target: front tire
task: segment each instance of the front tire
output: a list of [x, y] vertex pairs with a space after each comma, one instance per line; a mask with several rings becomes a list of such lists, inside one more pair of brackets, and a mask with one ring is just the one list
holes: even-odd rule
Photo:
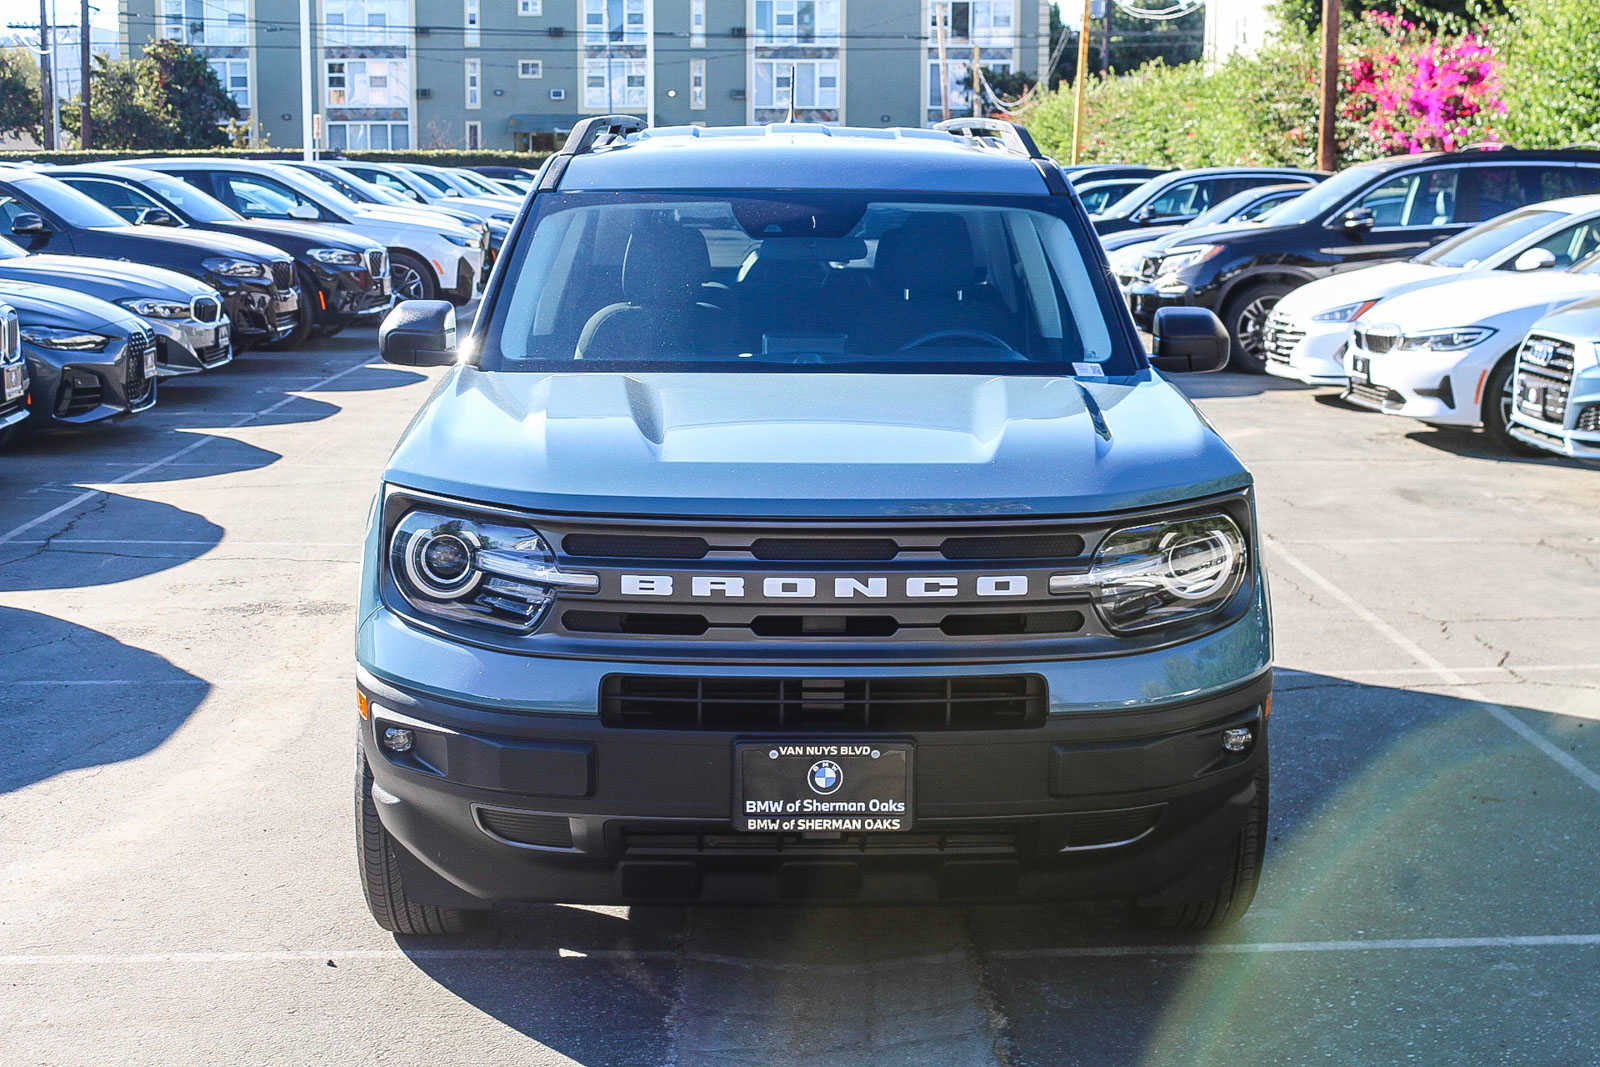
[[1255, 373], [1265, 373], [1266, 357], [1264, 330], [1268, 317], [1275, 306], [1292, 288], [1286, 285], [1268, 282], [1249, 286], [1229, 299], [1223, 322], [1230, 336], [1230, 369]]
[[397, 845], [381, 824], [372, 794], [373, 778], [365, 756], [358, 746], [355, 782], [355, 808], [357, 831], [357, 857], [361, 883], [371, 915], [384, 930], [400, 934], [433, 936], [465, 933], [481, 925], [485, 917], [485, 912], [427, 904], [413, 900], [406, 893], [396, 855]]
[[1517, 455], [1530, 456], [1542, 455], [1541, 451], [1511, 436], [1509, 425], [1514, 398], [1512, 391], [1515, 362], [1514, 356], [1507, 356], [1495, 367], [1486, 380], [1480, 415], [1485, 434], [1497, 448]]
[[1242, 917], [1251, 905], [1258, 886], [1264, 858], [1268, 812], [1269, 774], [1264, 766], [1255, 776], [1255, 798], [1243, 827], [1226, 849], [1225, 874], [1221, 880], [1185, 899], [1154, 906], [1134, 905], [1133, 917], [1141, 925], [1155, 929], [1184, 931], [1202, 931], [1229, 926]]
[[429, 267], [421, 258], [404, 251], [391, 251], [390, 262], [392, 289], [402, 300], [415, 299], [435, 300], [439, 298], [440, 291], [438, 281]]

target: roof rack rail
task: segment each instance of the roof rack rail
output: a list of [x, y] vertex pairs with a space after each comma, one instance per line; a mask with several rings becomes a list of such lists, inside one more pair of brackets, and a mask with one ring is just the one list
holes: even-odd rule
[[982, 117], [970, 117], [945, 120], [935, 124], [932, 128], [959, 137], [977, 140], [988, 139], [998, 140], [1008, 151], [1032, 159], [1042, 159], [1047, 158], [1038, 148], [1028, 131], [1020, 125], [1004, 120]]
[[572, 127], [564, 144], [548, 161], [539, 184], [538, 191], [550, 191], [556, 188], [572, 158], [612, 144], [631, 134], [641, 132], [648, 128], [647, 123], [639, 117], [630, 115], [605, 115], [583, 119]]

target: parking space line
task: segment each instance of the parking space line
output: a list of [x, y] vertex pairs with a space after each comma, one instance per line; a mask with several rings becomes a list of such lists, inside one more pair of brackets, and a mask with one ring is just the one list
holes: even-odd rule
[[[0, 535], [0, 546], [9, 543], [28, 530], [85, 504], [106, 492], [103, 488], [84, 491], [58, 506]], [[215, 435], [207, 434], [172, 453], [145, 464], [107, 481], [104, 485], [117, 485], [131, 481], [163, 466], [176, 461], [218, 439]], [[224, 430], [240, 428], [293, 402], [304, 398], [293, 395], [283, 397], [272, 405], [243, 417], [227, 426], [218, 428]], [[373, 361], [364, 357], [360, 362], [319, 380], [302, 391], [312, 392], [369, 365]]]
[[[417, 961], [554, 962], [565, 960], [624, 961], [675, 961], [763, 970], [827, 973], [852, 973], [917, 966], [946, 966], [964, 957], [962, 953], [934, 953], [846, 963], [823, 963], [665, 949], [586, 949], [565, 946], [540, 948], [463, 947], [459, 948], [197, 951], [108, 953], [44, 953], [0, 954], [0, 967], [155, 965]], [[979, 952], [980, 957], [993, 960], [1128, 957], [1155, 957], [1301, 953], [1527, 949], [1600, 947], [1600, 933], [1260, 942], [1225, 942], [1203, 941], [1160, 944], [1091, 945], [1028, 948]]]
[[[1269, 534], [1264, 540], [1277, 556], [1388, 640], [1448, 685], [1456, 686], [1469, 684], [1462, 674], [1444, 664], [1407, 636], [1388, 623], [1302, 560]], [[1533, 746], [1592, 789], [1600, 792], [1600, 775], [1542, 736], [1521, 720], [1499, 705], [1484, 704], [1490, 716]]]

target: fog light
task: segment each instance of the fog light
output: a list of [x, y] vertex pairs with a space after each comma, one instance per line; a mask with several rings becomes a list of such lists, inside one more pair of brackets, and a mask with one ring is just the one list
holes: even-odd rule
[[393, 752], [400, 753], [408, 751], [414, 746], [414, 733], [409, 729], [394, 727], [385, 727], [382, 737], [382, 746]]
[[[1224, 731], [1222, 735], [1222, 744], [1224, 749], [1229, 752], [1237, 753], [1245, 751], [1251, 744], [1253, 740], [1253, 732], [1249, 727], [1242, 728], [1231, 728]], [[409, 736], [407, 746], [409, 748]]]

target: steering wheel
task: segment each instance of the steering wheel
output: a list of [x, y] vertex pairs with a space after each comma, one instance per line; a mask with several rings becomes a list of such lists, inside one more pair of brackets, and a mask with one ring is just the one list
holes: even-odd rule
[[936, 341], [952, 339], [967, 339], [1003, 349], [1012, 355], [1021, 356], [1010, 344], [995, 334], [985, 331], [966, 329], [944, 329], [927, 333], [900, 346], [897, 352], [906, 352]]

